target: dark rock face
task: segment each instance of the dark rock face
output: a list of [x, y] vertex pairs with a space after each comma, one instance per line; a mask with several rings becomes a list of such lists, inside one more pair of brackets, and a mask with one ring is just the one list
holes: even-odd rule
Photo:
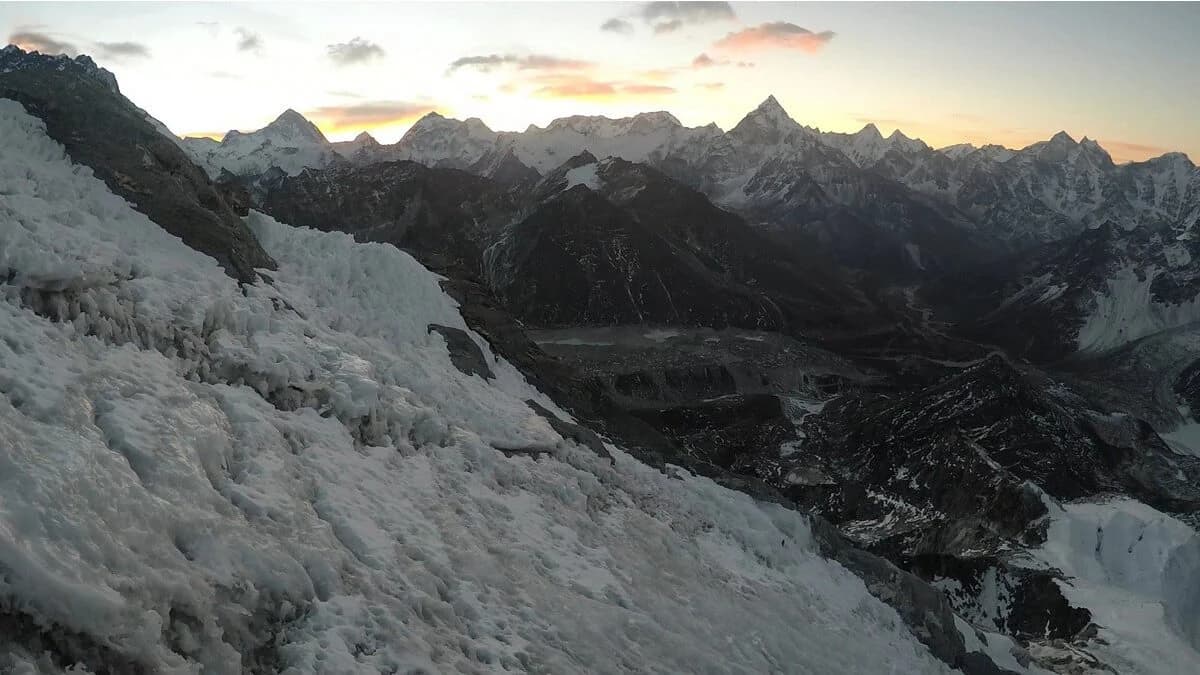
[[782, 328], [786, 321], [777, 307], [764, 295], [727, 279], [678, 248], [675, 243], [629, 215], [584, 186], [575, 186], [539, 205], [530, 216], [513, 226], [487, 255], [488, 280], [504, 303], [525, 321], [540, 326], [601, 325], [654, 321], [667, 324]]
[[275, 268], [273, 262], [203, 171], [195, 166], [179, 146], [153, 126], [147, 115], [118, 92], [114, 77], [83, 56], [74, 59], [27, 54], [11, 45], [0, 52], [0, 98], [14, 99], [45, 123], [48, 135], [63, 145], [73, 161], [89, 167], [113, 192], [190, 246], [217, 259], [230, 275], [242, 281], [253, 281], [256, 268]]
[[769, 394], [745, 395], [733, 394], [710, 400], [669, 408], [632, 410], [633, 414], [660, 430], [694, 455], [717, 466], [738, 471], [756, 455], [775, 454], [780, 444], [794, 435], [794, 428], [786, 415], [780, 398]]
[[486, 179], [453, 169], [431, 169], [414, 162], [402, 161], [322, 170], [306, 170], [291, 178], [279, 172], [252, 181], [251, 193], [256, 195], [258, 207], [284, 223], [329, 231], [344, 231], [361, 241], [388, 242], [411, 252], [427, 265], [438, 269], [455, 264], [480, 275], [484, 249], [496, 239], [501, 228], [515, 216], [518, 206], [506, 190]]
[[436, 324], [431, 324], [427, 327], [429, 332], [436, 332], [444, 338], [447, 344], [453, 365], [461, 371], [469, 375], [478, 375], [486, 379], [494, 379], [495, 375], [492, 371], [483, 352], [464, 330]]
[[[1046, 511], [1021, 485], [1029, 480], [1056, 498], [1073, 499], [1108, 492], [1128, 493], [1158, 508], [1178, 512], [1200, 511], [1200, 460], [1176, 456], [1156, 434], [1133, 418], [1106, 416], [1036, 371], [1019, 371], [1002, 358], [994, 355], [933, 387], [898, 397], [835, 400], [816, 420], [798, 461], [814, 461], [829, 468], [841, 485], [836, 491], [796, 495], [836, 522], [855, 521], [859, 537], [876, 548], [906, 555], [992, 550], [1003, 540], [1017, 535]], [[868, 492], [891, 495], [887, 503], [865, 497]], [[906, 511], [903, 518], [887, 518], [898, 510]]]

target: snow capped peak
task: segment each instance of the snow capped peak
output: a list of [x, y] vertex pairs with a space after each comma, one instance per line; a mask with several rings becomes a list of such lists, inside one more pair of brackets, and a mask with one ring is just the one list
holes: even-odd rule
[[261, 131], [266, 132], [275, 137], [280, 137], [290, 141], [321, 143], [327, 143], [328, 141], [318, 127], [302, 115], [290, 107], [281, 114]]
[[1076, 145], [1075, 141], [1066, 131], [1060, 131], [1052, 136], [1049, 142], [1056, 144]]
[[749, 119], [753, 118], [757, 120], [769, 121], [777, 125], [785, 123], [798, 124], [789, 115], [774, 96], [770, 95], [752, 111], [747, 115], [745, 119]]
[[770, 96], [743, 118], [729, 133], [742, 142], [749, 142], [754, 144], [771, 145], [777, 144], [791, 131], [805, 129], [799, 123], [792, 119], [773, 96]]
[[969, 143], [960, 143], [940, 148], [938, 152], [952, 159], [958, 159], [974, 152], [978, 149], [973, 145]]
[[882, 139], [882, 135], [874, 123], [867, 123], [860, 131], [855, 134], [855, 136]]
[[673, 115], [666, 111], [656, 111], [652, 112], [640, 113], [633, 117], [634, 124], [657, 127], [660, 126], [682, 126], [682, 123]]

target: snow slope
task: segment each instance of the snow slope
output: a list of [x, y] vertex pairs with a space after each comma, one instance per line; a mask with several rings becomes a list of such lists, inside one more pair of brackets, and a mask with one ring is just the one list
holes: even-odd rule
[[1152, 294], [1152, 283], [1162, 271], [1158, 266], [1152, 265], [1140, 270], [1130, 264], [1119, 269], [1107, 282], [1107, 290], [1102, 293], [1095, 293], [1091, 305], [1078, 334], [1079, 351], [1101, 351], [1113, 348], [1151, 334], [1200, 320], [1200, 295], [1179, 304], [1168, 304], [1157, 301]]
[[292, 228], [252, 212], [248, 222], [280, 267], [269, 279], [239, 288], [213, 260], [188, 248], [115, 196], [44, 134], [43, 125], [12, 101], [0, 104], [0, 425], [0, 591], [3, 618], [27, 629], [0, 634], [0, 671], [58, 672], [75, 661], [120, 672], [237, 673], [247, 670], [295, 673], [526, 672], [917, 673], [946, 671], [910, 634], [894, 611], [871, 597], [857, 576], [815, 554], [805, 518], [689, 475], [666, 476], [611, 448], [613, 462], [562, 438], [523, 402], [530, 398], [562, 414], [476, 336], [498, 377], [489, 381], [456, 370], [441, 336], [426, 330], [429, 323], [466, 327], [435, 277], [404, 253], [385, 245], [357, 244], [347, 235]]
[[1075, 606], [1088, 607], [1100, 629], [1099, 640], [1090, 641], [1088, 649], [1122, 675], [1171, 675], [1200, 672], [1200, 539], [1191, 527], [1142, 503], [1125, 498], [1104, 502], [1074, 503], [1060, 506], [1047, 498], [1051, 518], [1045, 545], [1034, 554], [1040, 561], [1063, 572], [1068, 579], [1060, 584], [1067, 599]]

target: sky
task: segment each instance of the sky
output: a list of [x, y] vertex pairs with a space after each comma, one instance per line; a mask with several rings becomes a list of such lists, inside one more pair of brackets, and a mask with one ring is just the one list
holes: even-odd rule
[[418, 117], [432, 110], [455, 118], [478, 117], [495, 130], [519, 130], [571, 114], [625, 115], [666, 109], [687, 125], [717, 124], [726, 130], [772, 93], [798, 122], [825, 130], [854, 132], [870, 121], [886, 134], [896, 127], [937, 147], [964, 142], [1022, 147], [1062, 131], [1098, 140], [1117, 161], [1134, 161], [1176, 150], [1200, 159], [1200, 4], [1102, 3], [508, 3], [0, 3], [0, 27], [9, 42], [48, 53], [85, 53], [116, 74], [124, 94], [181, 135], [222, 136], [228, 129], [256, 130], [290, 107], [309, 117], [333, 140], [346, 140], [367, 129], [382, 142], [395, 142]]

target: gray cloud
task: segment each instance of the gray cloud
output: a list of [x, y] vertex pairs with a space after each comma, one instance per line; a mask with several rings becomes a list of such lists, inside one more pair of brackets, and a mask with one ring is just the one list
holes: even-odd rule
[[79, 52], [74, 45], [68, 42], [59, 40], [45, 33], [26, 28], [15, 31], [9, 35], [8, 42], [16, 45], [27, 51], [36, 51], [43, 54], [65, 54], [73, 56]]
[[262, 45], [262, 41], [259, 35], [244, 28], [236, 28], [235, 32], [238, 36], [237, 49], [242, 52], [257, 51], [261, 49]]
[[683, 24], [681, 20], [675, 19], [677, 20], [666, 21], [654, 24], [653, 29], [654, 34], [659, 35], [674, 32], [682, 28]]
[[141, 43], [125, 41], [126, 42], [97, 42], [95, 45], [100, 54], [106, 57], [113, 58], [131, 57], [136, 58], [144, 58], [150, 56], [150, 49]]
[[633, 24], [628, 21], [618, 18], [613, 18], [606, 21], [601, 25], [600, 30], [603, 31], [624, 34], [630, 34], [634, 31]]
[[728, 2], [649, 2], [642, 6], [640, 12], [643, 19], [648, 22], [669, 22], [678, 21], [682, 24], [697, 24], [718, 21], [736, 20], [736, 15]]
[[328, 55], [336, 64], [343, 66], [366, 62], [375, 59], [382, 58], [386, 53], [379, 45], [363, 39], [358, 36], [348, 42], [330, 45], [326, 46]]
[[591, 67], [591, 63], [586, 61], [539, 54], [521, 56], [510, 54], [491, 54], [460, 57], [452, 62], [448, 68], [448, 72], [452, 72], [461, 68], [471, 68], [484, 72], [488, 72], [499, 67], [513, 67], [519, 70], [577, 70]]

